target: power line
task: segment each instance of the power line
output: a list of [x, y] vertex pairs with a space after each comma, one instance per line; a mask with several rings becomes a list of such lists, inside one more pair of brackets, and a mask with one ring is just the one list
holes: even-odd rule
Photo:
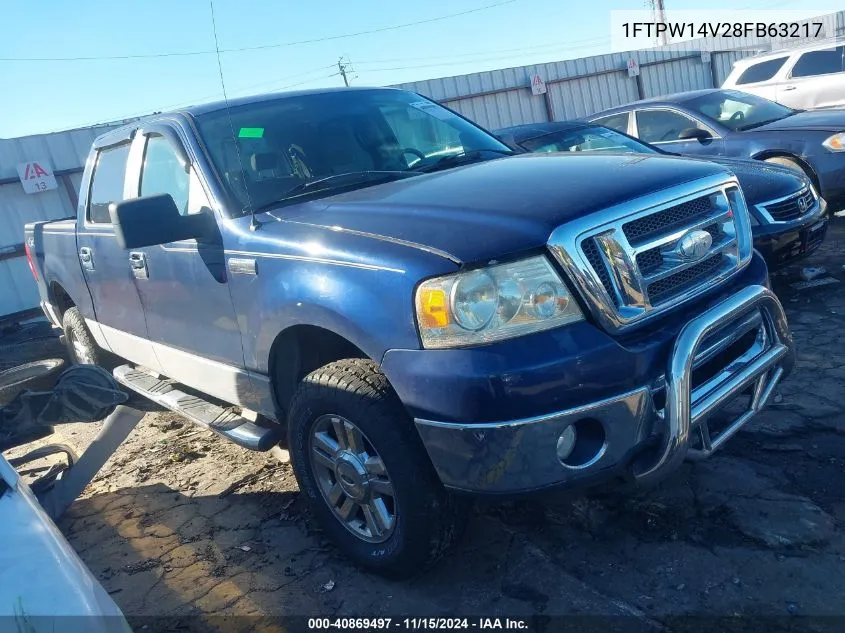
[[[475, 59], [450, 62], [440, 62], [436, 63], [393, 67], [381, 68], [370, 68], [360, 71], [366, 73], [370, 73], [391, 71], [421, 69], [426, 68], [451, 66], [467, 64], [478, 64], [492, 61], [507, 60], [514, 59], [510, 54], [503, 56], [498, 56], [481, 59]], [[557, 50], [541, 51], [534, 54], [539, 54], [557, 52], [565, 52], [588, 48], [592, 48], [596, 44], [588, 44], [577, 47], [568, 47]], [[359, 62], [363, 64], [368, 62]], [[522, 64], [526, 66], [531, 64]]]
[[[223, 94], [219, 91], [208, 95], [170, 105], [159, 107], [152, 107], [141, 111], [91, 123], [67, 126], [44, 133], [47, 134], [72, 129], [85, 128], [108, 125], [116, 121], [138, 118], [156, 113], [169, 111], [205, 102], [219, 97]], [[334, 64], [305, 72], [265, 82], [235, 88], [231, 91], [238, 93], [252, 89], [271, 85], [300, 76], [329, 68], [335, 68]], [[334, 73], [310, 78], [306, 80], [278, 87], [274, 90], [284, 90], [300, 86], [317, 81], [334, 77], [340, 73]]]
[[492, 53], [529, 52], [544, 52], [539, 49], [566, 50], [586, 47], [571, 47], [570, 44], [586, 43], [590, 42], [594, 45], [604, 44], [610, 41], [610, 36], [600, 36], [578, 40], [568, 40], [565, 46], [560, 41], [544, 44], [506, 49], [498, 48], [494, 50], [488, 50], [469, 53], [462, 53], [446, 55], [418, 57], [415, 58], [411, 57], [380, 59], [374, 59], [356, 62], [356, 64], [365, 65], [385, 63], [417, 61], [426, 61], [440, 59], [450, 59], [468, 57], [474, 57], [488, 55]]
[[343, 39], [384, 32], [437, 22], [495, 8], [516, 2], [521, 0], [500, 0], [500, 1], [472, 9], [417, 21], [356, 32], [305, 40], [226, 49], [194, 51], [122, 55], [61, 57], [24, 57], [0, 58], [0, 61], [31, 62], [91, 61], [140, 59], [170, 57], [209, 55], [281, 48]]

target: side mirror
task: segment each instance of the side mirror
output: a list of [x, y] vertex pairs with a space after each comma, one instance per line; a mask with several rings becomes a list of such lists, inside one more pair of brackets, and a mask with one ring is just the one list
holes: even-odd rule
[[685, 129], [680, 132], [678, 138], [684, 140], [696, 139], [700, 142], [703, 143], [712, 139], [713, 137], [709, 131], [695, 127], [691, 127]]
[[170, 194], [157, 194], [109, 204], [109, 212], [117, 240], [121, 247], [125, 250], [163, 244], [186, 239], [201, 239], [207, 235], [212, 217], [206, 213], [202, 213], [184, 216], [180, 214], [175, 202]]

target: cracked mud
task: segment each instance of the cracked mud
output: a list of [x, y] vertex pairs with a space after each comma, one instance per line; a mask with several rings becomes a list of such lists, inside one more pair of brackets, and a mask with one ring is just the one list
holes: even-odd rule
[[[845, 563], [843, 467], [845, 463], [845, 336], [845, 282], [797, 291], [787, 285], [799, 278], [800, 265], [772, 278], [786, 310], [798, 349], [796, 370], [780, 387], [776, 402], [748, 425], [710, 461], [684, 465], [677, 475], [655, 490], [638, 494], [609, 490], [578, 496], [556, 493], [508, 503], [479, 502], [462, 543], [437, 569], [404, 583], [386, 581], [353, 567], [324, 540], [300, 498], [290, 467], [267, 454], [254, 454], [232, 446], [167, 411], [150, 412], [59, 524], [64, 533], [131, 621], [141, 622], [144, 616], [229, 615], [475, 615], [544, 616], [576, 614], [627, 616], [618, 630], [725, 630], [679, 618], [687, 614], [779, 616], [765, 630], [825, 628], [823, 621], [809, 625], [799, 617], [845, 615]], [[844, 282], [845, 222], [835, 220], [825, 245], [805, 265], [821, 265]], [[97, 429], [73, 424], [59, 429], [64, 441], [84, 448]], [[243, 629], [261, 628], [257, 620], [243, 620]]]

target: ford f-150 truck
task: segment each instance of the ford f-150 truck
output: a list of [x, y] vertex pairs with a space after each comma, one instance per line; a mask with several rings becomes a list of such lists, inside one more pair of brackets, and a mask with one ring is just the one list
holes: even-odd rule
[[460, 533], [465, 505], [459, 493], [511, 495], [560, 486], [581, 487], [622, 477], [646, 485], [661, 480], [684, 460], [706, 458], [762, 408], [793, 363], [793, 346], [781, 305], [769, 289], [766, 264], [753, 249], [748, 209], [735, 176], [721, 165], [654, 155], [519, 155], [462, 116], [417, 94], [395, 89], [340, 89], [252, 97], [158, 115], [109, 132], [96, 139], [83, 174], [77, 218], [26, 225], [26, 247], [46, 315], [63, 330], [71, 355], [80, 363], [107, 363], [112, 355], [124, 359], [113, 371], [122, 384], [249, 449], [268, 450], [282, 442], [289, 448], [297, 479], [327, 534], [354, 560], [389, 575], [410, 575], [438, 558]]

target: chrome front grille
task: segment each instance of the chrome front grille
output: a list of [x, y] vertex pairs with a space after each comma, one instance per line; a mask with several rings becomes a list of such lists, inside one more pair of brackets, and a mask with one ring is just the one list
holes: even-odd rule
[[705, 278], [721, 268], [725, 264], [722, 253], [717, 253], [699, 263], [656, 281], [648, 286], [648, 296], [653, 306], [657, 306], [670, 299], [693, 284], [699, 283], [700, 279]]
[[817, 200], [813, 190], [808, 187], [797, 193], [777, 200], [759, 204], [758, 207], [770, 222], [789, 222], [800, 218], [816, 209]]
[[563, 225], [554, 231], [549, 242], [549, 248], [574, 282], [597, 319], [610, 330], [622, 330], [680, 303], [722, 282], [748, 262], [752, 251], [750, 225], [744, 199], [735, 179], [724, 175], [679, 186], [629, 202]]
[[677, 229], [694, 222], [697, 218], [704, 217], [713, 212], [713, 203], [710, 196], [703, 196], [624, 224], [623, 229], [625, 236], [631, 245], [638, 245], [654, 237]]

